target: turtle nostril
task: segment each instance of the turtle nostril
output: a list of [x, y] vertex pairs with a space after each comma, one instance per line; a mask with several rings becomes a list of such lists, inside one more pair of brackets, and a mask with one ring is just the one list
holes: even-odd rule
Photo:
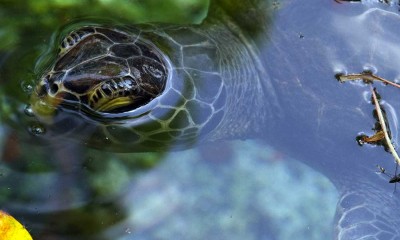
[[57, 84], [53, 83], [50, 85], [50, 93], [54, 95], [55, 94], [58, 92], [58, 88], [59, 89]]

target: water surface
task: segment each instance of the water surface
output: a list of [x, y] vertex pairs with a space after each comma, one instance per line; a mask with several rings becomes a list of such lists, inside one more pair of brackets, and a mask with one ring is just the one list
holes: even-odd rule
[[0, 208], [9, 212], [23, 223], [35, 239], [231, 239], [320, 239], [327, 235], [332, 235], [332, 222], [337, 196], [332, 184], [319, 174], [295, 160], [256, 141], [236, 141], [203, 146], [190, 150], [175, 152], [131, 154], [116, 154], [87, 149], [79, 149], [65, 141], [50, 145], [35, 141], [28, 132], [40, 133], [41, 129], [32, 126], [24, 111], [31, 91], [45, 67], [47, 46], [57, 40], [58, 31], [71, 22], [89, 21], [107, 15], [107, 20], [122, 23], [157, 21], [180, 23], [199, 22], [204, 15], [206, 3], [199, 1], [168, 1], [143, 3], [139, 2], [99, 1], [95, 3], [71, 1], [31, 2], [17, 1], [13, 3], [0, 2], [0, 68], [1, 126], [0, 139], [2, 155], [0, 165]]

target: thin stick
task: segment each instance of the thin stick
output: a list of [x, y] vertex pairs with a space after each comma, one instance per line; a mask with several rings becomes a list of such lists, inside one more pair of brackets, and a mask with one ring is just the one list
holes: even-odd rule
[[379, 170], [379, 173], [383, 174], [390, 178], [390, 179], [394, 177], [393, 176], [387, 173], [385, 168], [381, 167], [380, 165], [376, 165]]
[[400, 84], [398, 84], [380, 77], [368, 72], [363, 72], [365, 73], [357, 74], [339, 75], [337, 75], [337, 79], [341, 82], [351, 81], [358, 80], [362, 80], [367, 82], [380, 81], [386, 84], [394, 86], [398, 88], [400, 88]]
[[385, 121], [376, 95], [375, 92], [374, 88], [370, 87], [371, 88], [372, 96], [373, 100], [376, 110], [379, 122], [382, 128], [383, 133], [384, 131], [384, 136], [388, 146], [391, 153], [395, 159], [396, 163], [400, 165], [400, 159], [396, 151], [395, 150], [390, 138], [389, 137], [387, 130]]

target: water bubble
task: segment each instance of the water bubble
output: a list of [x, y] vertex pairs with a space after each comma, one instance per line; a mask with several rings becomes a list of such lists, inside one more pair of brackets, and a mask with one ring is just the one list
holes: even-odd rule
[[26, 106], [24, 110], [24, 113], [29, 117], [33, 117], [34, 115], [34, 113], [30, 104], [26, 105]]
[[37, 136], [42, 135], [45, 133], [45, 128], [39, 124], [35, 123], [37, 124], [33, 124], [32, 126], [29, 127], [30, 134], [31, 132], [32, 134]]
[[335, 63], [332, 70], [334, 71], [335, 75], [336, 76], [340, 76], [347, 75], [348, 73], [344, 65], [343, 65], [339, 63]]
[[370, 104], [372, 103], [371, 100], [371, 92], [369, 91], [363, 91], [362, 95], [365, 102], [366, 102]]
[[32, 83], [29, 81], [22, 81], [21, 83], [21, 87], [24, 92], [29, 94], [32, 93], [33, 89], [34, 88]]
[[370, 64], [365, 64], [363, 67], [363, 71], [366, 72], [371, 72], [373, 74], [377, 74], [378, 70], [376, 67]]

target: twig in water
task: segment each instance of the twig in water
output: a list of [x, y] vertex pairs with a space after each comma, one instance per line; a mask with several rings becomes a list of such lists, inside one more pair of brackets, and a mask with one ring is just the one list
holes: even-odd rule
[[366, 83], [371, 83], [374, 81], [379, 81], [385, 83], [383, 84], [391, 85], [395, 87], [400, 88], [400, 84], [390, 81], [373, 74], [371, 71], [363, 71], [362, 73], [358, 74], [342, 74], [340, 73], [335, 75], [335, 77], [338, 81], [342, 83], [348, 81], [361, 80]]
[[375, 107], [379, 122], [381, 126], [384, 136], [388, 149], [389, 147], [389, 152], [391, 153], [394, 158], [397, 165], [400, 165], [400, 159], [395, 149], [389, 136], [388, 131], [386, 127], [386, 123], [380, 106], [378, 98], [377, 99], [376, 89], [371, 86], [372, 98]]
[[400, 174], [397, 174], [398, 170], [398, 166], [399, 166], [396, 162], [396, 165], [395, 174], [393, 175], [386, 173], [386, 169], [382, 167], [379, 165], [377, 165], [378, 169], [379, 169], [379, 173], [383, 174], [389, 177], [390, 179], [389, 178], [389, 183], [395, 183], [394, 190], [395, 193], [396, 191], [397, 183], [400, 182]]
[[396, 171], [395, 175], [393, 175], [386, 173], [386, 169], [382, 167], [379, 165], [377, 165], [378, 169], [379, 169], [379, 173], [383, 174], [389, 177], [390, 178], [389, 183], [396, 183], [400, 182], [400, 174], [397, 174], [397, 171], [398, 165], [396, 165]]

